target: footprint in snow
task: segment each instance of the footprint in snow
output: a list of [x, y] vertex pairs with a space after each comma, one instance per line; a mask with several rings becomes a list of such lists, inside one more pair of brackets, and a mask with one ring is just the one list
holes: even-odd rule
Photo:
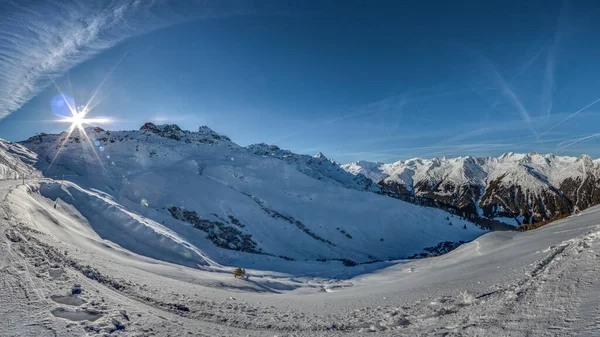
[[79, 310], [73, 310], [65, 308], [58, 307], [60, 308], [53, 309], [51, 312], [53, 316], [73, 321], [85, 321], [83, 320], [91, 321], [95, 321], [104, 315], [97, 311], [91, 309]]
[[48, 269], [49, 276], [55, 279], [59, 278], [64, 274], [64, 270], [59, 268], [52, 268]]
[[85, 303], [86, 303], [86, 301], [74, 295], [69, 295], [65, 296], [59, 295], [54, 295], [50, 298], [55, 302], [61, 304], [73, 306], [79, 306]]

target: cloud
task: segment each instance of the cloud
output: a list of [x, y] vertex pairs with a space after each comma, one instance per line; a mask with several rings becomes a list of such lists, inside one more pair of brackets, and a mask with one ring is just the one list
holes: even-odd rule
[[272, 142], [277, 144], [287, 139], [295, 136], [302, 135], [309, 131], [314, 130], [345, 121], [357, 118], [375, 115], [381, 113], [385, 113], [393, 111], [401, 113], [403, 108], [406, 103], [406, 95], [399, 95], [395, 96], [389, 97], [379, 101], [367, 104], [354, 109], [345, 115], [317, 122], [303, 128], [295, 130]]
[[32, 2], [6, 1], [0, 2], [0, 73], [2, 77], [0, 84], [0, 118], [4, 118], [19, 108], [51, 83], [51, 78], [60, 76], [75, 66], [89, 59], [100, 52], [116, 45], [126, 39], [171, 25], [197, 19], [212, 18], [253, 13], [255, 9], [250, 5], [241, 1], [180, 1], [176, 7], [173, 2], [151, 0], [146, 1], [140, 0], [80, 1], [71, 0], [47, 1], [41, 0]]
[[[303, 136], [310, 131], [315, 130], [339, 123], [374, 115], [383, 114], [388, 117], [392, 116], [396, 119], [401, 118], [407, 105], [422, 102], [426, 102], [436, 98], [455, 95], [470, 92], [468, 88], [451, 89], [445, 88], [442, 84], [437, 86], [412, 90], [384, 98], [380, 100], [355, 107], [344, 113], [344, 115], [316, 122], [302, 128], [293, 131], [271, 142], [277, 144], [287, 139], [298, 136]], [[420, 117], [418, 117], [411, 120], [421, 119], [421, 121], [430, 122], [434, 120]]]
[[555, 92], [556, 85], [555, 80], [555, 74], [557, 66], [557, 55], [562, 37], [567, 24], [568, 15], [567, 12], [567, 3], [565, 0], [561, 9], [557, 19], [557, 25], [552, 42], [548, 49], [545, 66], [544, 77], [544, 81], [542, 86], [541, 105], [541, 111], [548, 115], [551, 113], [553, 106], [553, 96]]

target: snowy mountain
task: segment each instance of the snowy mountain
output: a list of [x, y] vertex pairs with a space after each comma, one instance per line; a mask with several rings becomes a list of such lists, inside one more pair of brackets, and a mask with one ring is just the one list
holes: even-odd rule
[[313, 156], [296, 154], [287, 150], [283, 150], [276, 146], [261, 143], [259, 144], [253, 144], [247, 147], [250, 152], [267, 157], [268, 156], [282, 160], [294, 167], [300, 172], [317, 179], [329, 182], [350, 188], [375, 192], [380, 191], [380, 187], [370, 179], [361, 174], [351, 174], [340, 167], [340, 164], [326, 157], [320, 152]]
[[21, 144], [38, 155], [34, 165], [45, 177], [68, 180], [42, 182], [36, 193], [76, 209], [100, 236], [136, 253], [170, 262], [191, 266], [244, 266], [274, 270], [297, 268], [292, 261], [310, 261], [325, 265], [332, 263], [350, 265], [443, 252], [457, 242], [472, 240], [485, 232], [478, 227], [441, 210], [422, 207], [367, 191], [378, 191], [366, 177], [350, 175], [324, 156], [303, 156], [262, 144], [244, 148], [204, 126], [195, 132], [182, 130], [175, 125], [155, 125], [148, 122], [138, 131], [106, 131], [99, 128], [87, 128], [83, 134], [36, 135]]
[[508, 153], [498, 157], [490, 157], [478, 158], [470, 157], [422, 159], [417, 158], [388, 164], [364, 162], [363, 161], [342, 165], [345, 170], [353, 174], [361, 174], [378, 183], [384, 189], [405, 197], [417, 197], [435, 202], [441, 207], [455, 208], [460, 213], [474, 217], [491, 218], [515, 225], [545, 221], [562, 217], [600, 203], [600, 194], [594, 192], [600, 185], [600, 160], [593, 160], [585, 155], [578, 157], [555, 156], [551, 154], [543, 155], [535, 153], [523, 154]]
[[[233, 268], [190, 268], [137, 254], [104, 238], [97, 218], [81, 215], [91, 210], [118, 215], [120, 207], [99, 209], [100, 198], [111, 201], [106, 195], [87, 200], [68, 183], [73, 199], [54, 202], [39, 193], [40, 183], [56, 183], [48, 179], [27, 179], [24, 185], [20, 180], [0, 180], [0, 289], [0, 315], [0, 336], [209, 336], [386, 336], [427, 336], [431, 335], [490, 336], [512, 335], [595, 336], [600, 331], [597, 295], [600, 272], [600, 245], [599, 206], [536, 230], [525, 232], [490, 232], [442, 256], [424, 259], [374, 263], [350, 267], [315, 261], [284, 261], [295, 268], [287, 273], [247, 268], [248, 278], [233, 278]], [[143, 232], [137, 230], [124, 235], [151, 243], [156, 242]], [[140, 222], [150, 222], [144, 215], [129, 213]], [[80, 202], [76, 209], [70, 202]]]
[[[600, 207], [594, 207], [539, 229], [522, 233], [514, 231], [487, 232], [439, 209], [421, 207], [380, 194], [356, 190], [332, 178], [334, 170], [315, 170], [314, 161], [294, 160], [290, 163], [274, 155], [257, 154], [204, 127], [193, 133], [171, 126], [145, 125], [140, 131], [107, 131], [97, 128], [86, 129], [84, 134], [37, 135], [20, 145], [4, 142], [0, 154], [14, 173], [30, 173], [25, 179], [0, 179], [0, 302], [11, 305], [0, 306], [0, 336], [114, 336], [182, 336], [203, 334], [213, 336], [311, 336], [532, 335], [552, 335], [598, 335], [597, 281], [600, 276], [600, 227], [597, 223]], [[571, 174], [580, 159], [587, 175], [594, 164], [584, 159], [562, 158], [546, 165], [526, 155], [507, 155], [488, 162], [483, 159], [442, 159], [426, 174], [447, 176], [468, 186], [511, 178], [526, 182], [530, 191], [547, 191], [537, 180], [543, 172], [549, 184], [561, 176], [556, 170], [563, 164], [563, 175]], [[414, 160], [410, 167], [397, 164], [398, 178], [404, 183], [421, 181], [419, 165], [428, 165], [426, 160]], [[414, 253], [430, 259], [375, 261]], [[245, 278], [234, 278], [232, 265], [247, 268]], [[492, 166], [506, 165], [506, 174], [493, 175]], [[524, 170], [507, 160], [524, 160]], [[374, 163], [377, 174], [385, 174], [386, 168]], [[474, 240], [457, 247], [461, 240]]]

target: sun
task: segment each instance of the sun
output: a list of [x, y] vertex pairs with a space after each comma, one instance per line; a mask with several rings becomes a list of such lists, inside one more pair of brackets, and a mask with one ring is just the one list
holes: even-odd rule
[[83, 132], [84, 126], [89, 125], [94, 125], [100, 123], [105, 123], [110, 121], [104, 118], [86, 118], [87, 114], [90, 110], [85, 106], [77, 107], [73, 107], [69, 106], [69, 108], [71, 115], [70, 117], [63, 117], [61, 121], [71, 123], [68, 136], [70, 136], [71, 132], [77, 129]]
[[[62, 141], [61, 145], [50, 163], [49, 167], [51, 167], [71, 137], [74, 132], [77, 131], [78, 136], [82, 137], [84, 141], [83, 143], [88, 145], [90, 149], [95, 149], [84, 127], [87, 125], [94, 125], [100, 123], [106, 123], [110, 122], [110, 119], [102, 118], [86, 118], [86, 116], [90, 110], [88, 107], [89, 103], [85, 106], [75, 106], [74, 101], [69, 102], [64, 94], [61, 93], [63, 100], [72, 116], [68, 117], [63, 115], [59, 121], [66, 122], [71, 124], [67, 132], [67, 134]], [[103, 167], [102, 163], [97, 153], [94, 150], [93, 152], [100, 165]]]
[[85, 117], [84, 111], [73, 111], [72, 113], [72, 117], [67, 117], [67, 121], [72, 123], [71, 128], [81, 128], [86, 121], [87, 121]]

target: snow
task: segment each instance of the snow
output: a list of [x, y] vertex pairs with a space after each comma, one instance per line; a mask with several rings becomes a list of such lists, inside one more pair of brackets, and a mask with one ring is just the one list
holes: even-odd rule
[[519, 216], [520, 220], [518, 222], [517, 219], [508, 217], [495, 217], [494, 219], [502, 222], [516, 227], [517, 226], [523, 223], [524, 218], [523, 216]]
[[[99, 146], [86, 144], [84, 135], [75, 134], [70, 140], [65, 140], [65, 134], [36, 137], [22, 144], [39, 155], [35, 167], [49, 177], [63, 177], [70, 182], [59, 188], [57, 183], [42, 183], [41, 194], [53, 200], [57, 198], [77, 208], [101, 237], [113, 241], [134, 252], [188, 266], [221, 265], [292, 273], [309, 271], [304, 262], [323, 264], [317, 270], [328, 269], [330, 265], [365, 263], [406, 258], [445, 241], [470, 241], [484, 233], [482, 229], [465, 220], [453, 219], [454, 226], [447, 226], [449, 214], [441, 210], [417, 206], [402, 201], [348, 186], [355, 177], [324, 156], [303, 156], [263, 144], [243, 148], [206, 127], [196, 132], [184, 131], [173, 125], [161, 126], [145, 124], [140, 131], [107, 131], [91, 128], [86, 129], [88, 138]], [[176, 210], [190, 212], [191, 220], [172, 216]], [[100, 145], [111, 158], [96, 157]], [[50, 165], [58, 147], [62, 149], [54, 163]], [[160, 240], [161, 246], [145, 243]], [[132, 231], [136, 233], [136, 239], [130, 239]], [[207, 225], [203, 230], [193, 227]]]
[[[468, 157], [422, 159], [418, 158], [395, 162], [390, 164], [366, 162], [362, 161], [341, 165], [348, 173], [364, 175], [373, 181], [399, 184], [418, 197], [431, 191], [419, 191], [415, 186], [441, 186], [434, 193], [441, 197], [451, 195], [453, 188], [449, 188], [446, 192], [444, 186], [448, 184], [455, 187], [466, 186], [474, 186], [484, 191], [494, 182], [510, 190], [517, 185], [526, 195], [530, 195], [534, 198], [544, 193], [551, 195], [560, 191], [561, 186], [568, 178], [579, 182], [580, 189], [587, 177], [600, 175], [600, 159], [592, 160], [587, 154], [577, 157], [557, 156], [550, 154], [543, 155], [533, 152], [525, 154], [506, 153], [499, 157], [484, 157], [478, 158]], [[475, 206], [477, 212], [480, 216], [484, 213], [476, 199]], [[515, 221], [508, 220], [509, 225]], [[494, 218], [501, 221], [505, 218]]]
[[247, 147], [249, 151], [255, 154], [265, 156], [269, 156], [283, 160], [294, 167], [299, 171], [307, 175], [317, 179], [333, 183], [344, 187], [375, 192], [381, 189], [372, 181], [358, 172], [356, 173], [350, 173], [345, 170], [336, 162], [327, 158], [323, 153], [319, 152], [315, 156], [299, 155], [287, 150], [283, 150], [276, 146], [262, 143], [260, 144], [253, 144]]
[[136, 253], [162, 260], [192, 267], [196, 267], [200, 265], [217, 265], [205, 256], [196, 248], [188, 243], [175, 233], [155, 222], [128, 211], [119, 205], [97, 193], [84, 190], [78, 186], [69, 182], [42, 182], [39, 189], [40, 195], [54, 200], [61, 201], [61, 206], [65, 207], [62, 203], [66, 202], [68, 208], [77, 210], [80, 219], [84, 218], [99, 236], [129, 249]]
[[[82, 142], [69, 142], [51, 169], [48, 165], [61, 136], [47, 135], [25, 144], [36, 153], [18, 145], [2, 153], [11, 164], [21, 158], [21, 164], [10, 166], [14, 173], [29, 172], [26, 179], [0, 180], [0, 303], [0, 336], [150, 336], [282, 336], [551, 335], [596, 335], [600, 332], [598, 302], [600, 271], [600, 207], [595, 207], [529, 232], [484, 232], [452, 216], [450, 227], [444, 211], [417, 206], [303, 173], [312, 163], [287, 162], [283, 156], [263, 157], [204, 127], [194, 134], [170, 126], [146, 127], [145, 131], [109, 133], [90, 129], [90, 135], [99, 140], [112, 157], [101, 165], [89, 165], [95, 154], [85, 152]], [[249, 233], [265, 251], [293, 256], [293, 261], [269, 255], [230, 250], [215, 246], [204, 232], [170, 214], [171, 205], [195, 212], [204, 220], [221, 221]], [[414, 260], [399, 259], [346, 266], [333, 258], [352, 258], [359, 262], [371, 262], [368, 255], [394, 258], [447, 240], [472, 239], [444, 256]], [[326, 241], [319, 240], [274, 214], [301, 221], [305, 229]], [[246, 268], [249, 279], [235, 279], [232, 272], [237, 265]], [[66, 181], [43, 178], [29, 164], [50, 176], [65, 176]], [[413, 160], [414, 167], [428, 164], [423, 160]], [[451, 174], [467, 179], [459, 168]], [[510, 161], [525, 159], [512, 153]], [[315, 260], [323, 255], [331, 259], [325, 262]], [[465, 158], [463, 164], [481, 161]]]
[[[599, 207], [594, 207], [568, 218], [529, 232], [494, 232], [486, 234], [443, 256], [428, 259], [395, 261], [391, 266], [363, 270], [364, 266], [336, 268], [361, 269], [358, 273], [344, 278], [330, 278], [311, 275], [305, 276], [248, 269], [250, 280], [233, 279], [231, 271], [207, 270], [186, 267], [138, 255], [100, 237], [76, 209], [61, 201], [55, 209], [54, 202], [35, 192], [38, 186], [49, 181], [28, 180], [24, 186], [17, 181], [0, 181], [0, 197], [3, 201], [0, 229], [4, 234], [0, 239], [0, 298], [10, 306], [0, 306], [0, 314], [8, 324], [0, 324], [0, 335], [52, 335], [69, 336], [114, 334], [135, 335], [317, 336], [356, 335], [406, 336], [435, 334], [466, 335], [595, 335], [599, 330], [597, 304], [600, 246]], [[76, 283], [82, 294], [70, 295]]]
[[[592, 160], [589, 156], [583, 155], [579, 157], [557, 156], [550, 154], [543, 155], [533, 152], [525, 154], [506, 153], [499, 157], [483, 157], [479, 158], [467, 157], [423, 159], [418, 158], [386, 164], [360, 161], [355, 163], [341, 165], [347, 172], [354, 174], [360, 173], [377, 182], [383, 179], [390, 181], [395, 181], [413, 186], [420, 181], [430, 181], [434, 184], [443, 180], [450, 180], [456, 185], [468, 184], [485, 185], [485, 181], [491, 181], [501, 178], [501, 183], [508, 187], [517, 183], [531, 191], [537, 191], [548, 188], [547, 183], [540, 181], [539, 176], [547, 179], [548, 183], [557, 186], [567, 178], [575, 178], [585, 174], [586, 169], [598, 172], [600, 168], [600, 159]], [[404, 176], [411, 174], [412, 182]]]
[[34, 163], [37, 159], [37, 155], [36, 155], [21, 145], [16, 143], [10, 142], [0, 139], [0, 179], [19, 179], [25, 177], [36, 177], [41, 175], [28, 164]]

